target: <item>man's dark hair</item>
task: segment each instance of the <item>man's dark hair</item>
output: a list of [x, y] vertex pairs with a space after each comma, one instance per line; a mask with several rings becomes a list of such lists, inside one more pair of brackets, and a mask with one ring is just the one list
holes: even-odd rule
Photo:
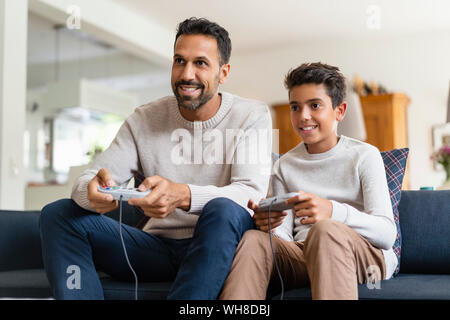
[[220, 54], [220, 66], [229, 62], [232, 47], [228, 32], [222, 27], [216, 23], [210, 21], [204, 18], [198, 18], [192, 17], [185, 20], [178, 25], [176, 34], [175, 43], [180, 36], [184, 34], [191, 35], [195, 35], [199, 34], [213, 37], [216, 39], [218, 47]]
[[333, 109], [343, 102], [345, 98], [346, 86], [345, 77], [340, 73], [339, 68], [319, 62], [315, 63], [305, 63], [294, 69], [289, 71], [285, 78], [285, 86], [290, 92], [293, 87], [310, 83], [319, 84], [323, 84], [327, 91], [327, 95], [331, 97]]

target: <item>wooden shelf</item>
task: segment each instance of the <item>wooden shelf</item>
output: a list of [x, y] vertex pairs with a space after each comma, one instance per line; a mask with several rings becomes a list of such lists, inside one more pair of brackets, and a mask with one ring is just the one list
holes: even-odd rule
[[407, 120], [407, 107], [410, 100], [404, 93], [395, 93], [393, 94], [371, 95], [360, 97], [367, 134], [367, 138], [366, 142], [378, 147], [382, 152], [396, 148], [403, 148], [408, 147]]
[[[403, 93], [394, 93], [390, 94], [375, 95], [361, 96], [360, 98], [367, 134], [367, 138], [366, 142], [375, 146], [381, 151], [387, 151], [389, 150], [408, 147], [407, 116], [407, 108], [410, 102], [409, 97]], [[408, 165], [406, 171], [402, 187], [402, 189], [410, 189], [410, 183]]]
[[281, 104], [273, 106], [275, 113], [275, 129], [279, 129], [279, 153], [283, 154], [287, 152], [296, 146], [303, 140], [300, 139], [292, 127], [290, 116], [290, 104]]

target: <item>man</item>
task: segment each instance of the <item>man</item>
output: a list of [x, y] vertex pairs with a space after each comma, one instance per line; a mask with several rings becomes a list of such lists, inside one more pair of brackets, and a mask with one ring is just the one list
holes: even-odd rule
[[[97, 191], [98, 186], [126, 186], [136, 170], [146, 177], [140, 186], [141, 191], [152, 189], [149, 195], [141, 199], [130, 199], [127, 203], [140, 209], [150, 218], [142, 230], [124, 225], [124, 242], [130, 263], [140, 281], [175, 281], [168, 297], [174, 299], [216, 299], [229, 271], [236, 248], [243, 233], [253, 227], [253, 220], [245, 207], [250, 198], [259, 199], [266, 195], [269, 182], [271, 143], [271, 118], [267, 106], [259, 102], [246, 99], [218, 90], [219, 85], [225, 83], [230, 71], [231, 43], [227, 31], [217, 24], [204, 19], [190, 18], [179, 24], [175, 41], [171, 83], [174, 95], [160, 99], [140, 107], [125, 121], [111, 145], [78, 179], [73, 187], [72, 200], [60, 200], [45, 207], [42, 211], [40, 223], [44, 265], [56, 299], [104, 299], [103, 290], [96, 272], [97, 268], [117, 279], [132, 280], [133, 274], [124, 254], [118, 230], [118, 223], [102, 214], [117, 209], [118, 203], [110, 196]], [[67, 268], [74, 265], [80, 268], [80, 285], [67, 287]], [[263, 144], [254, 142], [255, 133], [265, 133]], [[259, 155], [251, 161], [245, 159], [255, 153]]]

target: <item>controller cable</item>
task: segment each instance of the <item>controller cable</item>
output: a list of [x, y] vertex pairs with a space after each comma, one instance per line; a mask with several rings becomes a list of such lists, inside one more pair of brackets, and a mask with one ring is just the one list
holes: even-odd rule
[[278, 265], [275, 251], [274, 250], [272, 240], [272, 236], [273, 234], [271, 230], [270, 215], [271, 209], [273, 204], [276, 200], [276, 198], [270, 203], [268, 211], [268, 222], [269, 234], [270, 244], [276, 269], [280, 280], [281, 287], [281, 291], [280, 300], [283, 300], [284, 292], [284, 282]]
[[138, 278], [129, 260], [122, 233], [122, 201], [123, 195], [120, 195], [119, 206], [119, 233], [123, 249], [124, 254], [128, 265], [134, 276], [135, 280], [135, 300], [138, 300]]

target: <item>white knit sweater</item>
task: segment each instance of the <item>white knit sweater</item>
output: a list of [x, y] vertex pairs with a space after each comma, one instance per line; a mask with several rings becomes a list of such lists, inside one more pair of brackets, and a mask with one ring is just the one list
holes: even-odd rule
[[177, 208], [164, 219], [151, 218], [143, 230], [150, 233], [170, 238], [179, 239], [191, 237], [200, 212], [208, 201], [217, 197], [225, 197], [233, 200], [245, 208], [249, 199], [259, 200], [267, 194], [270, 177], [272, 142], [272, 122], [268, 106], [258, 101], [242, 98], [222, 91], [222, 100], [220, 108], [212, 118], [203, 122], [192, 122], [181, 117], [175, 96], [169, 96], [137, 108], [133, 114], [127, 118], [112, 143], [76, 181], [72, 190], [72, 199], [79, 205], [87, 210], [94, 211], [89, 205], [87, 198], [87, 185], [101, 167], [108, 169], [117, 185], [126, 186], [133, 175], [131, 170], [139, 170], [147, 177], [158, 175], [178, 183], [188, 184], [191, 194], [191, 206], [189, 212]]
[[[274, 167], [274, 174], [271, 186], [273, 194], [282, 194], [299, 190], [315, 194], [332, 202], [333, 208], [331, 219], [337, 220], [351, 227], [375, 246], [383, 250], [386, 266], [386, 279], [391, 277], [396, 267], [398, 262], [392, 248], [396, 237], [396, 230], [383, 161], [379, 150], [372, 145], [341, 135], [338, 143], [329, 151], [318, 154], [309, 154], [303, 142], [280, 158]], [[274, 233], [286, 240], [304, 241], [312, 225], [301, 225], [300, 218], [296, 218], [290, 209], [282, 224]]]

